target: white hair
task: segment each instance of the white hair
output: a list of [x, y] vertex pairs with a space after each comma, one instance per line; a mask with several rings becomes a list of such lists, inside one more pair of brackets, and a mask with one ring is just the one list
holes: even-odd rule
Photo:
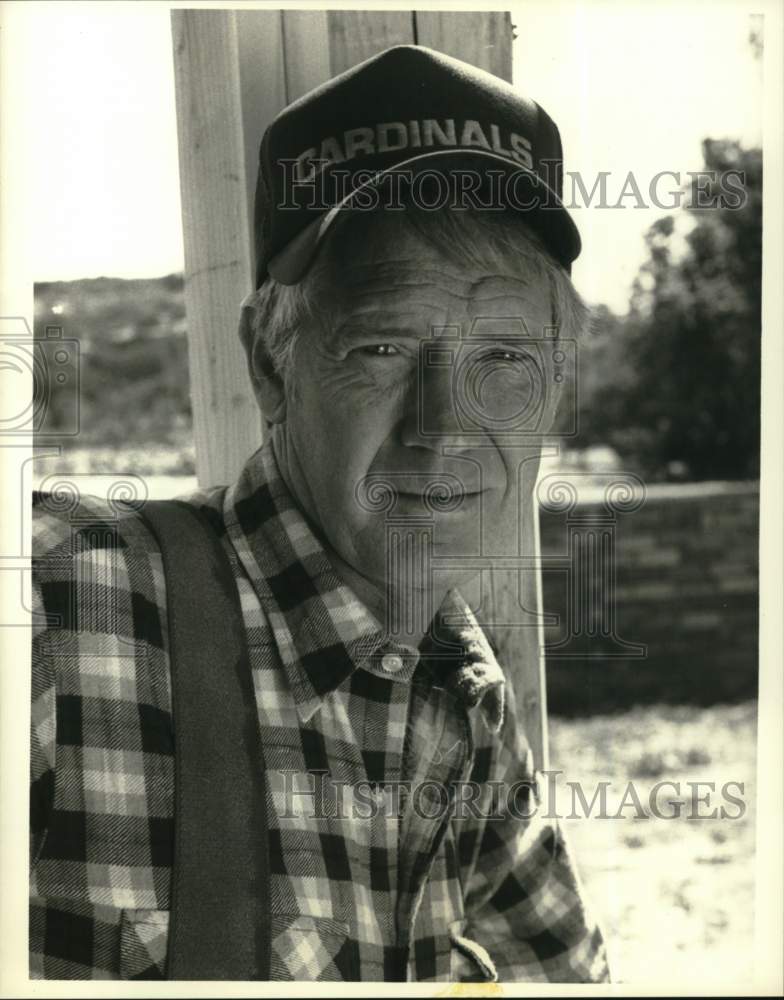
[[[537, 234], [518, 217], [505, 213], [482, 212], [468, 209], [452, 211], [428, 211], [411, 206], [397, 215], [442, 255], [462, 266], [470, 266], [513, 277], [546, 281], [549, 286], [552, 312], [552, 324], [560, 334], [576, 338], [588, 325], [589, 311], [564, 268], [555, 261]], [[274, 368], [289, 387], [298, 336], [306, 322], [313, 318], [318, 304], [323, 308], [326, 283], [327, 293], [331, 245], [346, 247], [346, 231], [359, 216], [353, 216], [340, 226], [341, 244], [332, 244], [333, 228], [319, 252], [319, 262], [296, 285], [283, 285], [268, 276], [247, 304], [255, 308], [252, 324], [253, 339], [261, 337]]]

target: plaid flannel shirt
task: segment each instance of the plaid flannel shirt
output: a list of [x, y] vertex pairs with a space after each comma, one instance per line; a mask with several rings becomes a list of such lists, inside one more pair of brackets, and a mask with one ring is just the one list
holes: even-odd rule
[[[483, 791], [517, 783], [536, 804], [532, 755], [517, 725], [513, 692], [466, 603], [453, 590], [439, 619], [461, 653], [448, 662], [433, 656], [427, 636], [418, 650], [387, 640], [377, 620], [338, 577], [279, 476], [271, 446], [265, 445], [249, 460], [234, 486], [198, 492], [187, 499], [208, 513], [233, 566], [245, 620], [265, 763], [271, 856], [272, 977], [278, 980], [541, 981], [594, 982], [608, 979], [604, 942], [585, 901], [560, 827], [531, 808], [520, 819], [501, 795], [491, 808], [454, 809], [468, 778]], [[145, 979], [165, 977], [173, 842], [173, 737], [164, 579], [160, 552], [133, 505], [40, 493], [35, 502], [31, 827], [30, 973], [32, 978]]]

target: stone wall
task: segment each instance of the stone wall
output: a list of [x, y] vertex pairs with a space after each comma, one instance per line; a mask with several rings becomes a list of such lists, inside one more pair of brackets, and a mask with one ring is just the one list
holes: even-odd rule
[[641, 505], [636, 510], [609, 509], [595, 488], [565, 510], [542, 509], [540, 519], [544, 610], [550, 617], [545, 629], [549, 711], [556, 714], [578, 714], [611, 711], [637, 704], [654, 702], [712, 704], [757, 696], [758, 621], [758, 485], [750, 483], [707, 483], [646, 488]]

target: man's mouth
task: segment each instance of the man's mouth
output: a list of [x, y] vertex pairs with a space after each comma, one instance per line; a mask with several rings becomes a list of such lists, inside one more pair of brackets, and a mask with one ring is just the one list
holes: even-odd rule
[[396, 501], [407, 503], [419, 503], [435, 511], [442, 510], [446, 512], [460, 509], [463, 505], [475, 502], [485, 491], [477, 489], [460, 489], [447, 491], [433, 490], [410, 490], [396, 489], [394, 494]]
[[[408, 490], [396, 489], [395, 491], [398, 495], [424, 498], [434, 495], [438, 495], [439, 491], [415, 490]], [[444, 496], [464, 497], [480, 495], [484, 491], [477, 489], [460, 489], [447, 492], [444, 492]]]
[[469, 509], [475, 513], [480, 497], [492, 490], [494, 484], [486, 482], [479, 475], [464, 477], [442, 470], [418, 473], [409, 469], [404, 472], [371, 473], [362, 480], [355, 491], [358, 502], [366, 509], [377, 513], [388, 512], [396, 505], [404, 507], [408, 510], [418, 506], [436, 514], [446, 514]]

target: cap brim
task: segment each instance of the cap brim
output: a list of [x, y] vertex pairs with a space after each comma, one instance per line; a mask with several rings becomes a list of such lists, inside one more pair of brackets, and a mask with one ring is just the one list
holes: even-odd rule
[[327, 233], [353, 204], [358, 194], [367, 188], [379, 186], [386, 175], [410, 169], [413, 177], [444, 157], [459, 158], [467, 162], [480, 160], [484, 169], [488, 169], [488, 160], [493, 161], [523, 179], [531, 192], [537, 193], [540, 205], [522, 207], [509, 201], [504, 203], [507, 210], [525, 216], [538, 231], [549, 251], [567, 270], [580, 253], [581, 243], [578, 229], [562, 202], [551, 188], [535, 173], [521, 166], [519, 162], [482, 149], [473, 150], [455, 149], [424, 153], [397, 163], [392, 167], [377, 172], [369, 179], [358, 185], [338, 203], [306, 226], [280, 251], [269, 259], [266, 270], [279, 284], [290, 285], [298, 283], [306, 273]]

